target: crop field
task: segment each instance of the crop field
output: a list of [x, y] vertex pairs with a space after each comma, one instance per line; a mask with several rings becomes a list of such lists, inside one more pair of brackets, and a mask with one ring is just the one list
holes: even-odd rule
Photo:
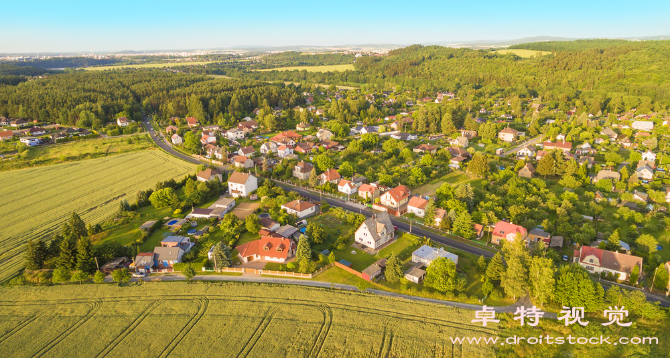
[[0, 299], [3, 309], [0, 313], [0, 352], [10, 357], [118, 357], [131, 355], [135, 357], [436, 357], [492, 357], [496, 355], [491, 346], [473, 344], [451, 345], [450, 336], [492, 336], [498, 333], [494, 323], [485, 328], [478, 323], [469, 323], [475, 312], [450, 307], [345, 291], [306, 287], [232, 283], [217, 283], [154, 282], [121, 287], [112, 284], [1, 288]]
[[163, 152], [156, 150], [146, 150], [87, 160], [4, 172], [0, 172], [0, 195], [3, 199], [0, 212], [4, 220], [0, 234], [0, 281], [3, 281], [17, 273], [23, 265], [24, 244], [29, 239], [35, 239], [50, 235], [66, 221], [72, 211], [79, 213], [86, 222], [95, 224], [110, 216], [118, 209], [118, 201], [123, 198], [133, 203], [137, 191], [153, 188], [157, 182], [180, 177], [195, 169], [195, 165], [174, 158]]
[[192, 62], [178, 62], [164, 63], [146, 64], [124, 65], [108, 66], [86, 67], [81, 69], [89, 71], [93, 71], [114, 70], [128, 68], [161, 68], [183, 66], [202, 65], [211, 63], [211, 61], [194, 61]]
[[293, 66], [281, 67], [269, 69], [260, 69], [254, 71], [289, 71], [298, 70], [300, 71], [305, 70], [308, 72], [318, 72], [341, 71], [354, 70], [354, 64], [342, 64], [340, 65], [334, 65], [312, 66]]
[[494, 51], [500, 54], [505, 54], [512, 53], [518, 56], [523, 58], [527, 58], [534, 57], [539, 55], [540, 56], [551, 54], [551, 52], [547, 51], [538, 51], [523, 49], [504, 49], [500, 50]]

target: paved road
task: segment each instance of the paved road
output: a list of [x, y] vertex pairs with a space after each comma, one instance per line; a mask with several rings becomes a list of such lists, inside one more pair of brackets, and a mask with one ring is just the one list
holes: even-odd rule
[[[488, 258], [493, 257], [494, 253], [490, 251], [459, 241], [452, 239], [413, 225], [411, 229], [411, 233], [418, 236], [424, 236], [430, 238], [431, 240], [465, 252], [479, 256], [483, 255]], [[374, 212], [368, 209], [362, 209], [360, 205], [327, 196], [320, 197], [318, 193], [302, 188], [291, 185], [281, 182], [276, 182], [280, 185], [293, 191], [297, 192], [301, 195], [316, 201], [320, 201], [323, 197], [331, 206], [339, 207], [354, 212], [358, 212], [368, 217], [372, 216]], [[400, 230], [410, 232], [410, 224], [403, 221], [398, 220], [391, 216], [392, 223]]]
[[523, 143], [508, 150], [502, 154], [498, 156], [502, 157], [506, 157], [510, 154], [518, 152], [521, 149], [525, 146], [537, 143], [542, 137], [542, 135], [541, 135], [524, 142]]
[[162, 149], [171, 154], [189, 162], [196, 164], [211, 164], [197, 159], [191, 156], [186, 155], [173, 149], [170, 145], [166, 143], [158, 133], [153, 128], [148, 117], [144, 117], [143, 123], [145, 127], [156, 144]]

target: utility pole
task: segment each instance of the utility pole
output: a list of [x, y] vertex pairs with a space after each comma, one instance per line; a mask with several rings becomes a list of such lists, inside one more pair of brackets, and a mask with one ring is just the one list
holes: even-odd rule
[[410, 220], [410, 228], [409, 232], [411, 235], [412, 229], [412, 221], [410, 218], [409, 222]]
[[99, 265], [97, 259], [97, 257], [94, 257], [98, 271], [100, 270]]

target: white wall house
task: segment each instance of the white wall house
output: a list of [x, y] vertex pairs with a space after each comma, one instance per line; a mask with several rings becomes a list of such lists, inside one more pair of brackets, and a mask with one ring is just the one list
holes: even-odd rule
[[414, 197], [411, 197], [408, 203], [408, 213], [412, 213], [417, 216], [421, 218], [425, 216], [425, 212], [428, 202], [428, 200], [421, 198], [417, 196], [412, 196]]
[[258, 183], [257, 178], [252, 175], [247, 173], [237, 172], [233, 172], [228, 180], [228, 189], [233, 197], [246, 197], [258, 188]]
[[394, 239], [394, 228], [392, 224], [388, 213], [382, 212], [364, 221], [355, 233], [355, 241], [360, 244], [374, 250], [375, 250]]
[[280, 208], [285, 209], [288, 214], [296, 214], [299, 218], [303, 218], [313, 214], [317, 212], [318, 205], [312, 203], [307, 201], [301, 200], [295, 200], [288, 203], [283, 204]]
[[234, 128], [232, 129], [231, 129], [226, 132], [226, 136], [229, 140], [233, 140], [244, 139], [246, 133], [240, 129]]

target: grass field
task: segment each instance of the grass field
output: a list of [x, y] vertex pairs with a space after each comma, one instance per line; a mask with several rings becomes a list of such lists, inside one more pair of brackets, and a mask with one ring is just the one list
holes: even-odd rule
[[4, 219], [3, 230], [0, 230], [0, 281], [4, 281], [18, 272], [23, 264], [24, 245], [27, 240], [46, 237], [53, 233], [69, 216], [72, 211], [78, 212], [87, 223], [96, 224], [114, 213], [118, 208], [118, 200], [123, 199], [133, 202], [137, 191], [153, 188], [157, 182], [181, 177], [195, 169], [195, 165], [190, 164], [172, 157], [158, 150], [147, 150], [120, 154], [103, 158], [4, 172], [0, 172], [0, 195], [3, 199], [3, 203], [0, 207], [0, 214]]
[[145, 64], [127, 65], [105, 66], [91, 67], [79, 68], [88, 71], [114, 70], [128, 68], [161, 68], [182, 66], [201, 65], [211, 63], [211, 61], [195, 61], [191, 62], [181, 62], [167, 63]]
[[507, 54], [512, 53], [518, 56], [523, 58], [527, 58], [534, 57], [538, 55], [542, 56], [544, 55], [551, 54], [551, 52], [547, 51], [538, 51], [523, 49], [504, 49], [495, 51], [496, 53], [503, 54]]
[[335, 65], [313, 66], [295, 66], [281, 67], [269, 69], [259, 69], [254, 71], [282, 71], [305, 70], [308, 72], [318, 72], [341, 71], [354, 70], [354, 64], [342, 64], [340, 65]]
[[436, 190], [444, 183], [449, 183], [453, 188], [464, 182], [472, 180], [472, 178], [468, 175], [463, 172], [457, 172], [455, 171], [448, 174], [441, 178], [425, 184], [413, 190], [412, 189], [413, 194], [420, 195], [426, 195], [430, 196], [434, 195]]
[[494, 323], [485, 328], [478, 323], [470, 323], [474, 312], [443, 306], [338, 290], [290, 286], [230, 283], [154, 283], [121, 287], [113, 284], [1, 288], [0, 350], [4, 356], [19, 357], [47, 356], [52, 357], [126, 357], [131, 351], [133, 357], [206, 357], [210, 356], [243, 357], [492, 357], [496, 354], [491, 346], [471, 344], [452, 345], [448, 336], [492, 336], [498, 333]]
[[22, 157], [0, 162], [0, 171], [10, 170], [75, 161], [102, 157], [110, 155], [152, 148], [156, 147], [155, 143], [145, 134], [139, 134], [130, 136], [105, 138], [94, 138], [58, 144], [33, 147]]

